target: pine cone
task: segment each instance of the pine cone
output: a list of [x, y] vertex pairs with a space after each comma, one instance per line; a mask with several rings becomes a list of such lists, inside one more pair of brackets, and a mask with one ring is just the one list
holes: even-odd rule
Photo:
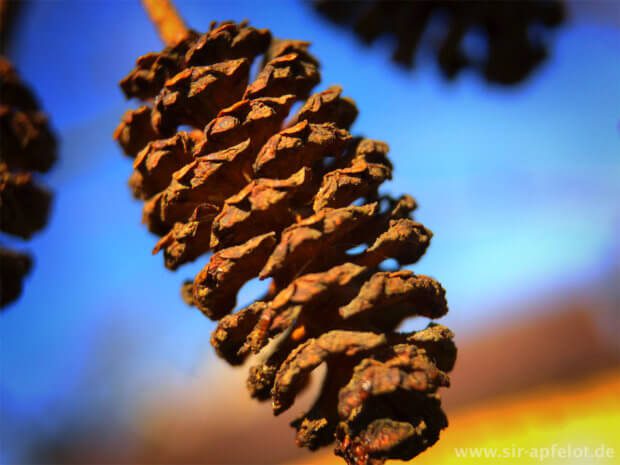
[[30, 271], [32, 264], [30, 257], [28, 255], [19, 253], [0, 247], [0, 291], [0, 307], [3, 307], [18, 298], [22, 291], [22, 282], [24, 278]]
[[[412, 68], [417, 51], [423, 44], [423, 36], [437, 18], [443, 19], [443, 29], [438, 39], [437, 60], [444, 75], [452, 79], [463, 69], [469, 67], [479, 70], [488, 81], [506, 84], [515, 84], [524, 79], [546, 58], [548, 46], [540, 29], [535, 36], [532, 29], [557, 27], [564, 19], [564, 4], [559, 0], [509, 1], [469, 1], [435, 0], [420, 1], [368, 0], [345, 1], [341, 0], [313, 0], [314, 8], [326, 18], [341, 26], [352, 29], [358, 38], [368, 44], [383, 36], [392, 36], [396, 44], [392, 57], [394, 62]], [[486, 48], [480, 56], [465, 50], [464, 41], [466, 34], [481, 33], [486, 41]]]
[[[337, 440], [336, 452], [350, 464], [378, 464], [389, 458], [409, 459], [434, 443], [447, 423], [436, 390], [446, 385], [457, 353], [449, 329], [432, 323], [423, 331], [404, 333], [395, 331], [404, 319], [415, 316], [438, 318], [448, 312], [443, 287], [434, 279], [407, 271], [381, 269], [385, 261], [393, 258], [401, 266], [416, 263], [429, 245], [432, 233], [410, 217], [417, 204], [409, 195], [395, 200], [377, 190], [393, 174], [386, 143], [351, 136], [348, 129], [357, 115], [356, 105], [335, 86], [310, 96], [320, 79], [317, 60], [308, 53], [308, 42], [271, 39], [269, 31], [225, 22], [201, 36], [193, 32], [178, 46], [138, 59], [136, 69], [120, 83], [127, 96], [143, 99], [146, 105], [127, 113], [114, 134], [126, 153], [135, 156], [130, 184], [136, 197], [144, 199], [144, 223], [161, 237], [153, 252], [163, 251], [165, 265], [172, 270], [211, 251], [210, 262], [182, 289], [184, 298], [218, 323], [210, 341], [219, 355], [233, 365], [242, 364], [250, 354], [264, 354], [264, 361], [251, 369], [247, 385], [253, 398], [271, 399], [275, 415], [287, 410], [307, 384], [312, 370], [325, 362], [328, 371], [315, 406], [294, 422], [298, 445], [315, 449]], [[240, 287], [256, 276], [272, 281], [265, 297], [232, 314]], [[250, 64], [262, 53], [263, 65], [253, 82], [249, 83]], [[287, 121], [293, 103], [307, 99], [299, 111]]]
[[[0, 55], [0, 231], [26, 239], [44, 227], [47, 221], [51, 200], [51, 194], [35, 182], [30, 171], [47, 172], [56, 159], [56, 140], [48, 125], [47, 118], [40, 110], [36, 99], [30, 90], [20, 79], [10, 62]], [[21, 292], [22, 280], [31, 268], [31, 259], [25, 255], [12, 252], [4, 249], [0, 249], [1, 268], [0, 279], [1, 291], [0, 308], [16, 299]]]

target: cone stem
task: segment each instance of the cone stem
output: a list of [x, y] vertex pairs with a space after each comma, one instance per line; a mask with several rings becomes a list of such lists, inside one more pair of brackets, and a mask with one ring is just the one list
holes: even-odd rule
[[161, 39], [168, 46], [174, 46], [188, 35], [189, 29], [173, 4], [172, 0], [142, 0], [143, 5], [149, 17], [154, 24]]

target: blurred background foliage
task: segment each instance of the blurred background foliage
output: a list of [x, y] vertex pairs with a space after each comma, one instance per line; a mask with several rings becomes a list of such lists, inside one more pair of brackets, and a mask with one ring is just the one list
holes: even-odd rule
[[[594, 376], [604, 386], [612, 386], [619, 367], [618, 314], [620, 307], [620, 201], [620, 8], [616, 2], [568, 2], [566, 23], [553, 32], [549, 58], [520, 85], [508, 87], [489, 84], [472, 70], [463, 70], [455, 81], [445, 81], [434, 60], [422, 53], [413, 72], [396, 68], [389, 62], [390, 44], [380, 39], [368, 48], [317, 15], [308, 3], [293, 1], [236, 1], [178, 2], [180, 12], [196, 30], [206, 30], [211, 20], [249, 19], [254, 26], [270, 28], [277, 37], [308, 40], [322, 64], [322, 89], [339, 83], [361, 110], [353, 132], [389, 142], [396, 170], [389, 190], [414, 194], [421, 207], [416, 217], [436, 233], [431, 247], [414, 271], [437, 277], [447, 289], [451, 312], [442, 322], [455, 330], [461, 353], [450, 391], [445, 394], [449, 417], [463, 418], [463, 409], [484, 409], [499, 396], [523, 396], [542, 385], [555, 384], [555, 390], [542, 392], [542, 400], [567, 392]], [[149, 251], [156, 240], [140, 225], [140, 204], [131, 198], [126, 182], [132, 168], [110, 136], [127, 105], [116, 82], [131, 69], [136, 56], [162, 48], [138, 1], [58, 1], [26, 2], [7, 53], [25, 80], [34, 86], [61, 139], [60, 160], [46, 181], [56, 194], [49, 227], [25, 246], [37, 259], [21, 299], [0, 316], [0, 463], [279, 463], [310, 455], [295, 448], [286, 418], [272, 419], [268, 406], [253, 403], [244, 392], [244, 371], [228, 368], [212, 354], [208, 338], [214, 324], [180, 300], [179, 285], [204, 265], [203, 259], [171, 275]], [[589, 409], [587, 400], [580, 408], [548, 421], [577, 425], [574, 437], [581, 437], [580, 431], [618, 423], [587, 423], [578, 416]], [[246, 304], [261, 291], [254, 281], [243, 288], [239, 304]], [[616, 416], [620, 406], [606, 394], [604, 410]], [[475, 420], [484, 425], [494, 415], [479, 415]], [[542, 406], [525, 402], [525, 414]], [[590, 399], [595, 405], [601, 394], [595, 389]], [[423, 326], [424, 322], [410, 321], [407, 328]]]

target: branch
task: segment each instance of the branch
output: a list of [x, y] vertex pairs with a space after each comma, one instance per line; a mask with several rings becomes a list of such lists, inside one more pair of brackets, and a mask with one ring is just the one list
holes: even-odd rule
[[151, 20], [154, 24], [162, 41], [168, 46], [174, 46], [188, 35], [189, 29], [179, 14], [172, 1], [173, 0], [142, 0], [143, 5]]

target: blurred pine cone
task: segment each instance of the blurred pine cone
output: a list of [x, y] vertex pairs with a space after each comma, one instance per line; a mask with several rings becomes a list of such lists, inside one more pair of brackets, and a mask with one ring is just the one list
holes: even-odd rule
[[[561, 0], [502, 1], [490, 0], [470, 1], [436, 0], [413, 1], [385, 0], [313, 0], [313, 6], [320, 14], [338, 25], [351, 29], [367, 45], [384, 36], [394, 38], [395, 48], [391, 59], [407, 67], [412, 67], [425, 35], [430, 32], [438, 63], [444, 75], [452, 79], [463, 69], [468, 67], [476, 69], [489, 81], [504, 84], [515, 84], [526, 78], [547, 56], [548, 46], [544, 30], [557, 27], [564, 19], [564, 6]], [[483, 50], [471, 51], [466, 50], [464, 39], [470, 33], [479, 35], [486, 43]]]
[[[31, 171], [45, 172], [49, 170], [56, 158], [56, 140], [48, 125], [47, 117], [40, 111], [38, 103], [31, 91], [21, 80], [10, 62], [0, 55], [0, 230], [4, 232], [27, 240], [36, 232], [43, 228], [47, 221], [51, 199], [50, 193], [34, 181]], [[11, 302], [21, 294], [22, 280], [31, 268], [31, 260], [28, 256], [0, 248], [0, 259], [2, 271], [0, 275], [0, 308]]]
[[32, 265], [31, 259], [28, 255], [19, 253], [9, 250], [0, 247], [0, 291], [0, 307], [3, 307], [18, 298], [22, 291], [24, 277], [28, 274]]
[[[271, 399], [275, 415], [288, 410], [316, 367], [325, 363], [327, 371], [321, 392], [313, 407], [293, 423], [299, 445], [315, 449], [337, 440], [336, 452], [350, 464], [378, 464], [389, 458], [409, 459], [434, 443], [447, 423], [436, 391], [447, 384], [457, 354], [449, 329], [432, 323], [423, 331], [404, 333], [395, 330], [406, 317], [440, 318], [448, 311], [443, 288], [436, 280], [404, 270], [384, 270], [380, 265], [392, 258], [401, 266], [416, 263], [429, 245], [432, 233], [410, 217], [417, 204], [409, 195], [396, 199], [378, 193], [379, 186], [393, 174], [386, 143], [351, 136], [348, 130], [357, 115], [356, 105], [335, 86], [311, 95], [320, 79], [317, 60], [309, 54], [307, 42], [271, 39], [270, 32], [235, 23], [222, 23], [203, 35], [192, 32], [178, 45], [139, 58], [135, 69], [120, 84], [127, 97], [141, 99], [146, 104], [125, 114], [114, 135], [127, 154], [135, 157], [131, 185], [135, 196], [145, 200], [144, 221], [151, 231], [162, 236], [153, 251], [163, 251], [166, 266], [172, 270], [211, 251], [209, 263], [183, 289], [184, 298], [219, 323], [210, 340], [218, 354], [232, 365], [242, 364], [250, 354], [265, 354], [262, 362], [250, 369], [248, 387], [252, 396], [261, 400]], [[264, 298], [232, 314], [239, 289], [255, 276], [272, 281]], [[262, 66], [253, 82], [249, 82], [251, 63], [262, 54]], [[293, 103], [306, 100], [297, 113], [286, 120]]]

